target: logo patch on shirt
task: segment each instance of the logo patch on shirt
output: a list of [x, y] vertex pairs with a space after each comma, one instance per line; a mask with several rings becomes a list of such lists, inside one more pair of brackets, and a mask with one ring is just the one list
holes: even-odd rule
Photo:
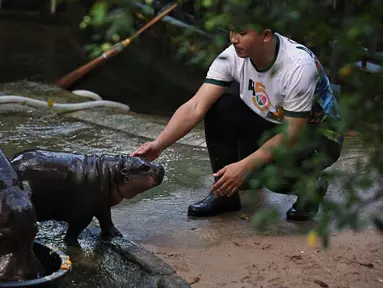
[[264, 111], [268, 110], [271, 104], [268, 96], [265, 90], [265, 86], [261, 83], [260, 82], [256, 82], [254, 87], [254, 81], [250, 79], [249, 80], [249, 88], [252, 92], [252, 101], [255, 106], [261, 111]]
[[254, 82], [253, 80], [249, 79], [249, 83], [248, 90], [252, 91], [252, 102], [256, 108], [263, 112], [264, 111], [269, 111], [266, 117], [267, 118], [274, 119], [272, 120], [282, 121], [284, 117], [284, 112], [282, 107], [274, 107], [270, 101], [269, 97], [266, 92], [265, 86], [260, 82]]

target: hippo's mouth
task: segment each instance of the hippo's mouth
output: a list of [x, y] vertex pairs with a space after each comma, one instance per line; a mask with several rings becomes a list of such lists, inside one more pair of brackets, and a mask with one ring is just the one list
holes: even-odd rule
[[147, 175], [137, 175], [137, 176], [132, 178], [132, 180], [137, 181], [136, 183], [142, 183], [140, 184], [142, 185], [138, 184], [135, 190], [146, 190], [154, 187], [158, 185], [158, 177], [155, 175], [149, 174], [145, 174]]
[[150, 189], [158, 185], [159, 185], [158, 176], [151, 174], [138, 174], [136, 175], [131, 175], [125, 180], [125, 184], [118, 184], [118, 181], [116, 181], [115, 196], [112, 198], [115, 198], [115, 202], [118, 202], [125, 198], [129, 199]]
[[158, 181], [157, 179], [158, 178], [152, 175], [149, 175], [149, 177], [151, 181], [150, 182], [151, 186], [156, 186]]
[[159, 176], [156, 174], [152, 174], [154, 173], [150, 172], [146, 173], [133, 175], [132, 174], [130, 180], [139, 182], [147, 184], [145, 185], [141, 185], [146, 188], [143, 189], [148, 189], [158, 185], [159, 183]]

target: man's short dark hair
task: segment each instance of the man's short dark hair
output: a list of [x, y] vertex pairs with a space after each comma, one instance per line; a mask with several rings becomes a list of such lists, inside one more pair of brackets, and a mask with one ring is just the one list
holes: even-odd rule
[[240, 31], [245, 28], [249, 28], [254, 29], [258, 31], [262, 31], [268, 29], [274, 30], [274, 24], [277, 18], [278, 10], [278, 5], [280, 1], [276, 0], [254, 0], [252, 1], [239, 1], [240, 3], [236, 4], [232, 4], [231, 10], [232, 22], [233, 27], [236, 31]]

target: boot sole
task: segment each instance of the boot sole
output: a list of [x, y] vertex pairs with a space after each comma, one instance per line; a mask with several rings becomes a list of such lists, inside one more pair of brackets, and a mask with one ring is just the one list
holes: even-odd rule
[[286, 220], [289, 221], [303, 222], [304, 221], [311, 221], [315, 218], [316, 214], [312, 216], [301, 216], [303, 215], [295, 216], [290, 216], [286, 215]]
[[199, 217], [209, 217], [216, 216], [227, 213], [234, 212], [241, 210], [241, 207], [236, 207], [238, 208], [234, 208], [222, 211], [211, 212], [207, 212], [188, 210], [187, 216]]

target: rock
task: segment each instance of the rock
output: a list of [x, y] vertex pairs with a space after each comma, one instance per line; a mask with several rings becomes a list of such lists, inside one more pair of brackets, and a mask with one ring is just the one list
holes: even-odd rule
[[200, 277], [198, 276], [193, 276], [195, 277], [190, 277], [189, 281], [188, 279], [188, 284], [192, 285], [193, 284], [194, 284], [200, 281]]
[[374, 268], [374, 267], [373, 263], [365, 262], [358, 262], [359, 265], [368, 267], [369, 268]]
[[314, 280], [314, 284], [315, 283], [322, 287], [327, 288], [330, 286], [326, 283], [320, 280]]

